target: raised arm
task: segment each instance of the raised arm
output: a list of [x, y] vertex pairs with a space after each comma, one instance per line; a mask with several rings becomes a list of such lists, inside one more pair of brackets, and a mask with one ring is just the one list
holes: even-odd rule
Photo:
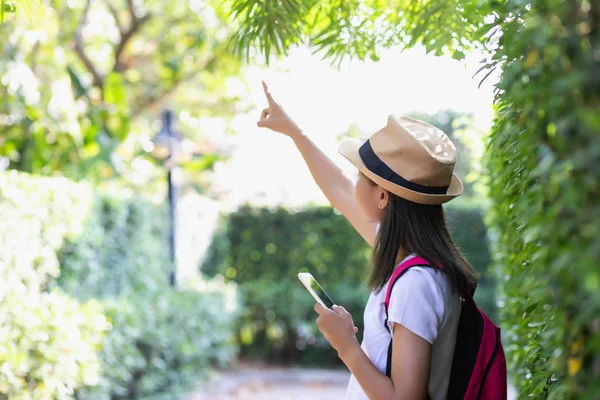
[[267, 86], [263, 81], [263, 86], [268, 103], [268, 107], [264, 109], [258, 122], [258, 127], [264, 127], [283, 134], [291, 138], [303, 157], [315, 181], [333, 207], [340, 211], [348, 220], [362, 237], [373, 247], [376, 235], [376, 224], [369, 221], [360, 209], [354, 198], [354, 187], [352, 181], [345, 176], [340, 168], [311, 141], [285, 112], [281, 106], [276, 103], [269, 91]]

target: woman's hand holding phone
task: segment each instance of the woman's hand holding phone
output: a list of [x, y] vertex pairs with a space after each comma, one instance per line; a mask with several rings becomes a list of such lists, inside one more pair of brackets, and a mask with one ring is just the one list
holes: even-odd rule
[[298, 274], [298, 277], [305, 287], [317, 302], [314, 308], [319, 315], [316, 322], [319, 329], [334, 348], [340, 353], [345, 346], [346, 342], [354, 343], [358, 343], [355, 336], [359, 329], [354, 326], [351, 315], [343, 307], [335, 305], [333, 301], [313, 276], [309, 273], [304, 272]]
[[323, 307], [322, 305], [317, 303], [314, 308], [319, 315], [316, 321], [318, 327], [328, 341], [340, 355], [346, 353], [356, 346], [359, 346], [356, 336], [358, 329], [354, 326], [351, 314], [345, 308], [341, 306], [334, 305], [331, 309]]

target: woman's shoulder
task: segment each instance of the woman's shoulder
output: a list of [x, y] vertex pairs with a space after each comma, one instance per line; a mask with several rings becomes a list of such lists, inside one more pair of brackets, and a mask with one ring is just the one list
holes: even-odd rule
[[[450, 279], [446, 273], [435, 268], [422, 266], [413, 266], [403, 273], [401, 277], [394, 283], [392, 295], [398, 292], [416, 291], [434, 294], [432, 298], [438, 298], [447, 297], [452, 291], [452, 284]], [[382, 303], [385, 298], [386, 293], [390, 284], [391, 277], [380, 291], [373, 292], [372, 295], [381, 298]], [[411, 254], [404, 259], [403, 262], [415, 256], [415, 254]]]
[[395, 284], [392, 291], [392, 297], [401, 297], [397, 294], [403, 293], [410, 294], [410, 297], [419, 298], [436, 303], [447, 303], [452, 300], [453, 295], [451, 278], [444, 272], [434, 268], [428, 267], [415, 266], [406, 271], [402, 276]]
[[451, 308], [447, 287], [443, 277], [444, 273], [427, 267], [412, 267], [396, 282], [391, 293], [388, 311], [388, 322], [392, 328], [392, 323], [398, 323], [433, 344], [448, 317], [448, 312]]
[[445, 279], [444, 281], [443, 273], [433, 268], [427, 267], [416, 266], [407, 270], [397, 282], [394, 286], [394, 290], [398, 288], [402, 290], [403, 288], [421, 291], [433, 292], [437, 292], [446, 286]]
[[451, 281], [449, 277], [446, 273], [439, 269], [431, 267], [416, 266], [409, 269], [406, 273], [411, 275], [413, 279], [420, 280], [424, 280], [428, 282], [432, 282], [441, 287], [446, 287], [451, 285]]

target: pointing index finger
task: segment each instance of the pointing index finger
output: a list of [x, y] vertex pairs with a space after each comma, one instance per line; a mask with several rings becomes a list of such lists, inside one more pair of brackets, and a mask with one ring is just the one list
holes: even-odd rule
[[269, 103], [269, 105], [274, 105], [275, 103], [275, 102], [270, 92], [269, 91], [268, 87], [264, 80], [262, 82], [263, 89]]

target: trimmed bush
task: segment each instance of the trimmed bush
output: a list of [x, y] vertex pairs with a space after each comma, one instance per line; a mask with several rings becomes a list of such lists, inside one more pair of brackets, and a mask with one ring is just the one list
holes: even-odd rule
[[[240, 321], [238, 334], [242, 356], [254, 359], [262, 359], [285, 364], [298, 363], [321, 365], [332, 364], [340, 364], [337, 355], [319, 332], [314, 323], [316, 317], [313, 307], [315, 302], [301, 284], [296, 280], [281, 280], [273, 281], [258, 279], [239, 284], [245, 307], [243, 315]], [[356, 326], [362, 329], [362, 315], [369, 292], [362, 286], [343, 282], [329, 285], [322, 284], [332, 298], [351, 312]], [[362, 338], [362, 331], [357, 335]]]
[[497, 115], [486, 157], [492, 207], [490, 222], [493, 229], [496, 260], [501, 269], [504, 305], [502, 311], [508, 361], [521, 397], [533, 399], [597, 399], [600, 395], [600, 181], [600, 49], [600, 4], [596, 1], [535, 0], [526, 2], [509, 1], [502, 8], [502, 46], [495, 49], [494, 59], [502, 62], [503, 73], [497, 95]]
[[179, 291], [168, 289], [159, 293], [138, 293], [107, 301], [107, 316], [113, 326], [104, 343], [101, 359], [102, 378], [98, 386], [79, 391], [78, 397], [91, 400], [98, 399], [122, 400], [148, 398], [167, 398], [178, 399], [196, 386], [199, 378], [206, 377], [209, 367], [225, 367], [231, 362], [237, 353], [232, 334], [234, 328], [233, 324], [237, 303], [235, 288], [222, 282], [199, 281], [195, 288]]
[[479, 307], [495, 322], [499, 322], [497, 306], [497, 280], [490, 267], [491, 259], [487, 230], [484, 221], [484, 217], [487, 206], [468, 198], [460, 198], [445, 206], [446, 217], [454, 239], [461, 252], [480, 275], [477, 288], [474, 297]]
[[165, 207], [155, 205], [121, 189], [97, 195], [91, 206], [90, 218], [86, 221], [82, 234], [65, 244], [60, 254], [62, 276], [57, 280], [61, 286], [80, 299], [98, 298], [105, 300], [107, 316], [112, 325], [100, 356], [101, 381], [98, 386], [79, 391], [79, 398], [122, 400], [157, 396], [163, 398], [179, 398], [183, 391], [190, 389], [214, 366], [225, 366], [237, 351], [233, 339], [235, 312], [235, 287], [216, 282], [197, 281], [194, 289], [177, 291], [168, 286], [168, 278], [172, 265], [169, 258], [167, 217]]
[[172, 265], [169, 258], [167, 217], [165, 208], [121, 190], [98, 194], [91, 206], [90, 218], [86, 221], [82, 234], [65, 243], [60, 254], [61, 275], [57, 283], [80, 299], [98, 298], [105, 300], [107, 317], [113, 326], [104, 342], [104, 349], [100, 354], [101, 381], [98, 386], [79, 391], [79, 398], [119, 400], [145, 398], [152, 395], [164, 398], [176, 398], [189, 389], [214, 366], [223, 366], [231, 360], [236, 351], [233, 339], [234, 305], [225, 306], [228, 298], [236, 295], [233, 286], [214, 282], [198, 281], [193, 289], [177, 291], [168, 286], [168, 278]]
[[84, 183], [74, 183], [61, 178], [42, 178], [12, 171], [0, 175], [0, 271], [4, 283], [0, 287], [0, 399], [37, 400], [69, 399], [73, 398], [107, 400], [147, 398], [153, 396], [176, 398], [212, 368], [227, 364], [237, 352], [232, 339], [236, 305], [235, 287], [218, 281], [198, 280], [183, 291], [175, 291], [167, 285], [170, 267], [165, 209], [130, 194], [122, 189], [100, 194]]
[[44, 289], [50, 281], [59, 275], [60, 268], [56, 254], [67, 238], [76, 236], [83, 231], [83, 225], [89, 213], [89, 205], [93, 200], [94, 194], [90, 186], [83, 183], [74, 183], [62, 178], [40, 178], [13, 171], [0, 173], [0, 234], [2, 250], [0, 254], [0, 270], [5, 288], [11, 288], [20, 293]]
[[84, 385], [94, 384], [98, 381], [99, 367], [97, 356], [107, 324], [100, 305], [94, 302], [81, 304], [58, 290], [46, 291], [52, 279], [59, 274], [59, 266], [56, 254], [66, 237], [80, 233], [87, 213], [86, 204], [92, 197], [92, 192], [86, 184], [76, 184], [60, 178], [38, 178], [12, 171], [0, 174], [0, 272], [2, 283], [0, 287], [0, 364], [2, 368], [0, 375], [0, 398], [13, 399], [66, 399], [71, 397], [75, 389]]
[[60, 276], [56, 282], [71, 294], [81, 299], [118, 297], [129, 292], [154, 291], [167, 286], [169, 274], [172, 269], [168, 244], [168, 217], [165, 205], [157, 205], [144, 198], [134, 197], [132, 193], [121, 188], [115, 188], [107, 192], [98, 193], [88, 204], [89, 210], [88, 217], [84, 222], [81, 234], [66, 241], [58, 255], [61, 266]]
[[[335, 300], [346, 307], [360, 324], [364, 303], [369, 293], [361, 286], [368, 263], [369, 251], [362, 238], [353, 232], [345, 219], [327, 207], [315, 208], [296, 213], [282, 208], [271, 209], [244, 207], [227, 218], [208, 251], [202, 271], [208, 274], [221, 273], [228, 279], [239, 283], [245, 309], [237, 332], [242, 355], [254, 358], [265, 358], [271, 361], [289, 363], [316, 360], [322, 362], [338, 362], [329, 345], [316, 334], [312, 308], [314, 301], [298, 281], [297, 272], [311, 272]], [[339, 285], [345, 285], [346, 290], [337, 290]]]
[[48, 293], [30, 294], [25, 297], [9, 295], [0, 301], [0, 363], [2, 370], [0, 377], [0, 399], [23, 400], [36, 399], [67, 399], [72, 397], [74, 389], [87, 385], [96, 385], [99, 379], [99, 365], [97, 352], [101, 349], [104, 334], [109, 326], [98, 302], [89, 302], [83, 305], [58, 291]]
[[[315, 325], [314, 301], [298, 280], [297, 272], [311, 272], [333, 299], [351, 312], [360, 335], [362, 331], [362, 316], [369, 293], [364, 284], [370, 263], [370, 248], [345, 219], [329, 207], [317, 207], [295, 212], [280, 208], [272, 209], [244, 207], [226, 218], [213, 243], [201, 268], [207, 274], [221, 274], [238, 283], [245, 308], [238, 330], [238, 339], [241, 345], [242, 355], [287, 363], [340, 363], [337, 355], [318, 331]], [[446, 209], [449, 222], [456, 227], [454, 236], [467, 257], [479, 271], [486, 272], [489, 260], [485, 226], [482, 220], [482, 208], [466, 202]], [[477, 292], [477, 297], [481, 307], [494, 318], [495, 312], [493, 280], [484, 275]]]
[[244, 207], [229, 217], [230, 228], [228, 236], [231, 249], [225, 276], [239, 282], [251, 281], [258, 278], [274, 282], [285, 279], [297, 283], [297, 272], [310, 272], [323, 284], [328, 286], [338, 282], [362, 283], [366, 275], [370, 251], [360, 236], [354, 232], [351, 226], [343, 216], [333, 213], [331, 207], [317, 207], [299, 212], [295, 212], [281, 208], [271, 209]]

